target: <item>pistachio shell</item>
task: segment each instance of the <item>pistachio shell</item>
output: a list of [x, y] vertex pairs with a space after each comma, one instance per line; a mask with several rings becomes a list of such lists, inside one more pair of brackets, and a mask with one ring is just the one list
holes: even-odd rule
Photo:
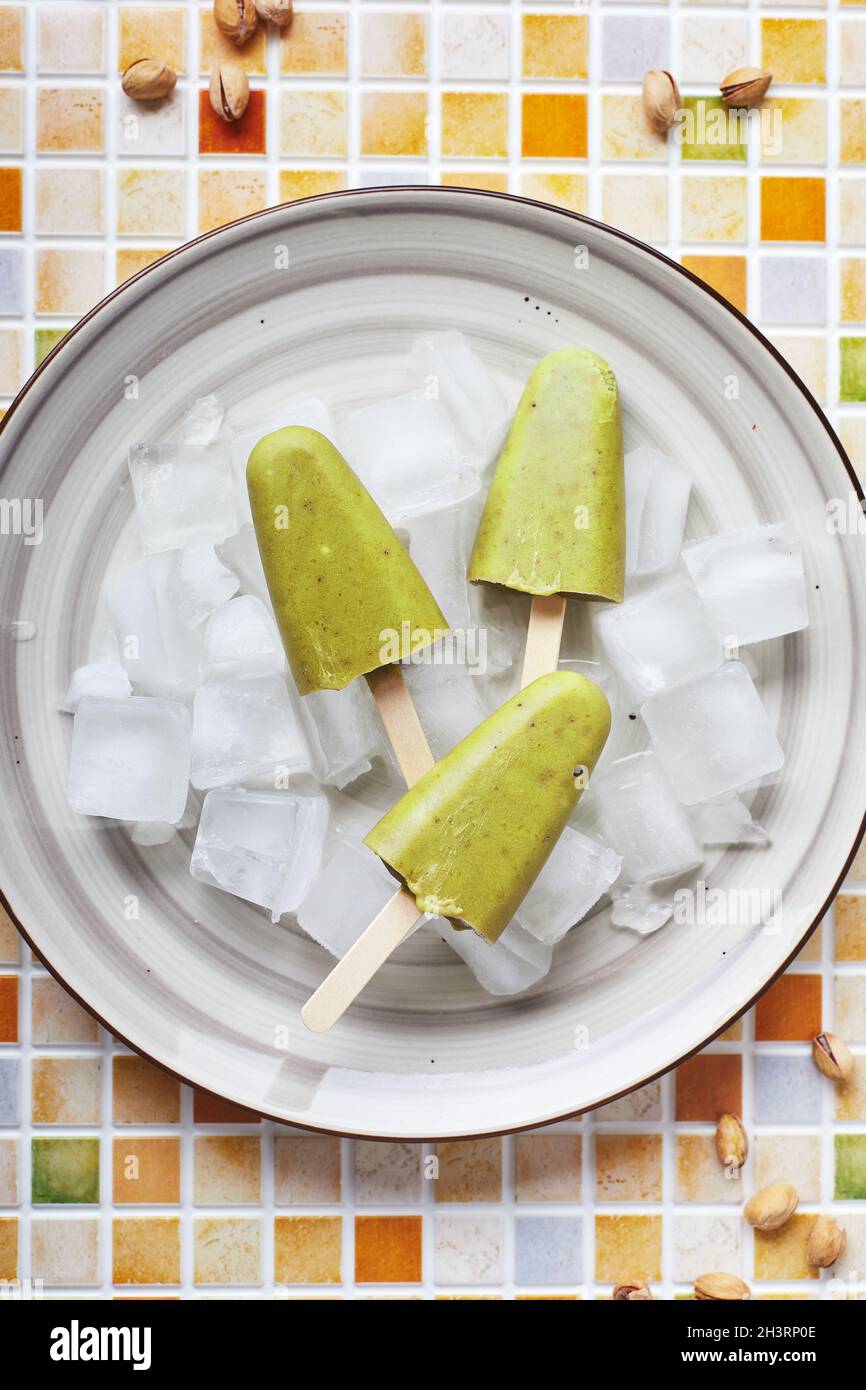
[[772, 81], [772, 74], [753, 67], [743, 67], [733, 71], [719, 84], [722, 98], [726, 105], [738, 107], [751, 107], [760, 103], [766, 94]]
[[696, 1299], [702, 1301], [744, 1301], [751, 1297], [749, 1286], [736, 1276], [725, 1272], [711, 1272], [697, 1277], [694, 1287]]
[[211, 105], [216, 114], [228, 122], [238, 121], [243, 115], [249, 102], [249, 83], [246, 75], [238, 65], [227, 60], [221, 62], [211, 77], [209, 91]]
[[811, 1228], [807, 1242], [806, 1255], [808, 1265], [814, 1268], [827, 1268], [836, 1261], [844, 1249], [846, 1241], [845, 1231], [833, 1217], [828, 1215], [819, 1215]]
[[160, 99], [170, 94], [176, 83], [176, 73], [168, 64], [159, 59], [147, 57], [135, 61], [125, 69], [121, 81], [123, 91], [131, 98], [139, 101]]
[[664, 133], [674, 125], [681, 104], [680, 96], [676, 81], [670, 73], [665, 70], [649, 70], [645, 75], [643, 81], [643, 104], [645, 113], [650, 126], [659, 133]]
[[854, 1065], [853, 1055], [844, 1040], [831, 1033], [822, 1033], [813, 1038], [813, 1058], [820, 1071], [835, 1082], [847, 1082], [853, 1073]]
[[786, 1223], [798, 1206], [799, 1196], [796, 1189], [790, 1183], [776, 1183], [763, 1188], [747, 1202], [743, 1213], [746, 1221], [755, 1228], [763, 1231], [776, 1230]]
[[715, 1140], [718, 1157], [723, 1166], [741, 1168], [745, 1162], [748, 1152], [748, 1138], [739, 1116], [729, 1113], [722, 1116], [717, 1123]]
[[238, 45], [242, 45], [254, 33], [258, 23], [258, 13], [253, 0], [214, 0], [214, 20], [221, 33]]
[[293, 0], [254, 0], [255, 6], [259, 16], [263, 21], [273, 23], [279, 27], [284, 27], [290, 23], [293, 13]]

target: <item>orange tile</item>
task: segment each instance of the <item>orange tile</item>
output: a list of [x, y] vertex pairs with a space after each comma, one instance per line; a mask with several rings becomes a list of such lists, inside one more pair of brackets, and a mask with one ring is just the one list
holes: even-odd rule
[[498, 1202], [502, 1195], [502, 1140], [497, 1138], [441, 1143], [435, 1147], [438, 1161], [438, 1178], [435, 1189], [436, 1202]]
[[821, 1031], [822, 1021], [821, 992], [821, 975], [788, 974], [780, 977], [758, 1001], [755, 1011], [755, 1036], [757, 1041], [791, 1041], [808, 1040]]
[[238, 1123], [251, 1124], [260, 1124], [260, 1117], [252, 1112], [203, 1091], [195, 1090], [193, 1094], [193, 1119], [196, 1124]]
[[361, 103], [361, 155], [388, 156], [426, 156], [428, 148], [427, 137], [428, 100], [425, 92], [385, 91], [362, 92]]
[[675, 1072], [675, 1120], [680, 1121], [715, 1121], [723, 1114], [728, 1112], [738, 1114], [742, 1112], [742, 1056], [731, 1054], [701, 1053], [682, 1064]]
[[508, 96], [503, 93], [443, 92], [441, 98], [442, 155], [446, 157], [505, 158], [508, 153]]
[[662, 1218], [657, 1216], [623, 1215], [598, 1215], [595, 1219], [596, 1253], [595, 1279], [599, 1282], [615, 1284], [623, 1278], [651, 1281], [661, 1279], [662, 1245]]
[[113, 1058], [113, 1121], [114, 1125], [178, 1124], [181, 1118], [181, 1093], [179, 1081], [144, 1059], [134, 1055], [120, 1055]]
[[747, 261], [745, 256], [683, 255], [682, 260], [683, 266], [711, 286], [742, 312], [746, 313], [747, 301]]
[[266, 149], [266, 93], [261, 90], [251, 90], [247, 109], [239, 120], [229, 122], [219, 117], [213, 109], [207, 88], [199, 91], [199, 153], [204, 154], [264, 154]]
[[115, 1217], [113, 1221], [113, 1248], [112, 1281], [116, 1284], [176, 1284], [180, 1282], [180, 1223], [178, 1217]]
[[174, 1205], [180, 1202], [181, 1154], [179, 1137], [146, 1137], [129, 1135], [113, 1139], [113, 1203], [120, 1205]]
[[422, 1276], [422, 1217], [408, 1216], [356, 1216], [355, 1221], [355, 1281], [361, 1283], [420, 1283]]
[[186, 72], [185, 11], [178, 6], [148, 6], [121, 5], [119, 12], [118, 70], [122, 71], [133, 62], [145, 55], [157, 55], [179, 73]]
[[761, 178], [761, 241], [786, 241], [823, 242], [826, 234], [826, 180], [821, 177], [766, 176]]
[[342, 1234], [342, 1219], [338, 1216], [276, 1216], [275, 1223], [274, 1279], [277, 1284], [337, 1284], [341, 1282]]
[[588, 77], [588, 17], [584, 15], [524, 14], [522, 22], [523, 49], [522, 68], [523, 76], [531, 78], [570, 78], [584, 80]]
[[347, 16], [334, 12], [295, 11], [291, 25], [280, 34], [280, 64], [282, 73], [344, 76], [347, 69]]
[[561, 158], [584, 159], [587, 155], [587, 98], [582, 94], [550, 93], [524, 93], [522, 99], [522, 155], [526, 158]]
[[18, 1029], [18, 977], [13, 975], [0, 975], [0, 1044], [12, 1044], [17, 1043], [19, 1034]]
[[15, 1281], [19, 1276], [18, 1245], [18, 1236], [19, 1222], [17, 1216], [0, 1216], [0, 1280], [9, 1281]]
[[22, 228], [22, 169], [17, 167], [0, 168], [0, 232], [20, 232]]
[[285, 202], [345, 189], [347, 185], [347, 178], [344, 171], [320, 169], [282, 169], [280, 173], [280, 200]]

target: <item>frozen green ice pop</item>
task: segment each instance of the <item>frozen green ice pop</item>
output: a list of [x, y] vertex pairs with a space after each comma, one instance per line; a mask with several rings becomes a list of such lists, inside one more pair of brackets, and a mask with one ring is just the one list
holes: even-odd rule
[[562, 349], [546, 355], [531, 372], [500, 456], [476, 536], [468, 570], [470, 581], [500, 584], [535, 596], [528, 640], [524, 682], [556, 666], [566, 597], [622, 601], [625, 571], [625, 508], [623, 454], [618, 389], [614, 373], [604, 359], [585, 349]]
[[265, 436], [252, 451], [247, 466], [247, 482], [257, 541], [277, 623], [299, 692], [342, 689], [354, 679], [429, 645], [449, 627], [436, 601], [384, 515], [334, 445], [315, 429], [289, 426]]
[[589, 679], [563, 670], [536, 679], [477, 727], [410, 789], [367, 835], [364, 841], [413, 892], [419, 910], [454, 919], [495, 942], [512, 918], [555, 845], [605, 744], [610, 726], [610, 710], [605, 696]]
[[456, 928], [470, 927], [492, 943], [501, 935], [549, 857], [603, 749], [610, 727], [610, 710], [605, 696], [591, 681], [575, 673], [563, 671], [542, 676], [505, 703], [431, 768], [370, 831], [364, 842], [387, 864], [402, 886], [301, 1009], [302, 1020], [311, 1031], [324, 1032], [336, 1022], [425, 912], [448, 917]]

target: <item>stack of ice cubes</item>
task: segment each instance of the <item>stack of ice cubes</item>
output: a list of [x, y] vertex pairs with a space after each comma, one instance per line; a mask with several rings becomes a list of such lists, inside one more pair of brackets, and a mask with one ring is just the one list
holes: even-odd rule
[[[170, 438], [132, 444], [128, 461], [141, 546], [105, 579], [104, 598], [112, 633], [71, 676], [59, 707], [74, 715], [68, 787], [70, 806], [80, 814], [123, 822], [142, 851], [197, 828], [190, 869], [201, 883], [259, 905], [276, 921], [288, 914], [331, 955], [342, 957], [396, 890], [392, 875], [363, 844], [364, 833], [400, 793], [401, 780], [366, 683], [299, 697], [286, 667], [253, 529], [244, 481], [248, 455], [262, 436], [292, 424], [312, 428], [341, 444], [344, 423], [325, 400], [289, 392], [277, 408], [272, 393], [225, 408], [214, 394], [194, 401]], [[675, 880], [700, 868], [707, 851], [760, 848], [769, 838], [752, 817], [747, 792], [779, 776], [784, 757], [753, 677], [759, 668], [741, 648], [799, 631], [809, 623], [802, 549], [793, 527], [776, 521], [682, 545], [692, 489], [689, 471], [654, 448], [641, 446], [626, 455], [627, 587], [622, 605], [573, 605], [562, 666], [602, 678], [618, 724], [630, 712], [633, 754], [618, 757], [612, 739], [572, 826], [566, 829], [513, 921], [494, 945], [441, 919], [427, 920], [492, 994], [521, 993], [545, 977], [556, 945], [609, 894], [614, 925], [647, 934], [670, 920]], [[465, 572], [491, 470], [510, 421], [506, 394], [461, 334], [436, 331], [407, 342], [408, 377], [396, 395], [356, 408], [345, 422], [347, 457], [400, 533], [453, 628], [433, 663], [423, 660], [407, 669], [407, 680], [434, 754], [439, 759], [512, 692], [520, 669], [529, 601], [492, 586], [468, 585]]]

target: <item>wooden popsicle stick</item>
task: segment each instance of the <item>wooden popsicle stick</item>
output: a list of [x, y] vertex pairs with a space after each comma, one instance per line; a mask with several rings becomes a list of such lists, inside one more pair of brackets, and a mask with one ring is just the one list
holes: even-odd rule
[[525, 649], [521, 688], [525, 687], [540, 676], [552, 673], [557, 669], [565, 614], [566, 599], [562, 595], [533, 596]]
[[415, 899], [407, 889], [401, 888], [388, 902], [356, 942], [332, 970], [301, 1010], [302, 1022], [313, 1032], [325, 1032], [336, 1023], [392, 952], [405, 940], [421, 915]]
[[405, 781], [409, 788], [434, 766], [434, 759], [411, 699], [401, 667], [397, 665], [386, 665], [368, 674], [366, 678]]

